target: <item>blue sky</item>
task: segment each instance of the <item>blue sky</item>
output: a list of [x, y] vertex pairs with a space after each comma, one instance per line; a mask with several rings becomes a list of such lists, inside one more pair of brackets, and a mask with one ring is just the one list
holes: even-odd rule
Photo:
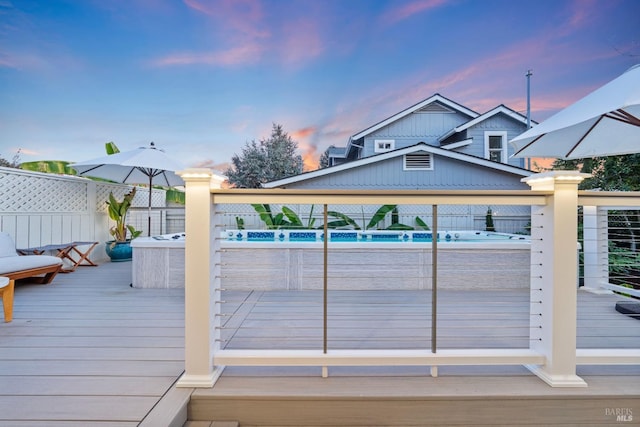
[[20, 149], [22, 161], [45, 160], [81, 161], [104, 155], [104, 142], [114, 141], [123, 152], [152, 142], [189, 167], [211, 167], [221, 170], [247, 141], [268, 137], [273, 123], [282, 124], [297, 142], [311, 168], [328, 145], [345, 145], [349, 136], [436, 93], [482, 113], [502, 103], [524, 114], [526, 107], [526, 71], [531, 68], [532, 119], [541, 121], [640, 62], [640, 0], [295, 0], [0, 0], [0, 156], [9, 159]]

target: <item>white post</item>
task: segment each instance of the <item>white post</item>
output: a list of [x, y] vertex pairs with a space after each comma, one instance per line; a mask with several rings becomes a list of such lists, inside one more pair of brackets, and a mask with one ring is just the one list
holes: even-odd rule
[[583, 209], [584, 218], [583, 222], [584, 248], [584, 290], [590, 292], [600, 294], [609, 294], [613, 292], [603, 287], [603, 284], [609, 283], [608, 266], [608, 212], [606, 208], [591, 206], [584, 206]]
[[533, 175], [523, 179], [535, 191], [553, 191], [546, 205], [532, 207], [531, 267], [532, 326], [538, 326], [539, 330], [532, 328], [532, 339], [531, 349], [542, 353], [546, 359], [545, 365], [539, 366], [526, 366], [535, 374], [553, 387], [583, 387], [587, 385], [576, 373], [577, 296], [577, 261], [576, 254], [577, 232], [577, 187], [587, 174], [570, 171], [554, 171]]
[[188, 169], [178, 173], [183, 179], [186, 185], [185, 226], [186, 237], [185, 242], [185, 372], [177, 382], [177, 387], [212, 387], [221, 372], [214, 369], [212, 362], [215, 340], [215, 322], [217, 305], [215, 299], [216, 295], [214, 277], [211, 273], [211, 220], [212, 216], [211, 189], [212, 172], [208, 169]]

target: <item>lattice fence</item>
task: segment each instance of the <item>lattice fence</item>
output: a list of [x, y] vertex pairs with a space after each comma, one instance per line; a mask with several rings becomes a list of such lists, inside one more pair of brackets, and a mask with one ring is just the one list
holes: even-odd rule
[[88, 206], [87, 182], [64, 178], [54, 179], [44, 174], [36, 175], [21, 173], [5, 173], [3, 170], [0, 174], [0, 212], [44, 212], [48, 213], [57, 212], [87, 212]]
[[[96, 186], [96, 212], [107, 212], [107, 202], [110, 192], [113, 192], [115, 198], [120, 200], [131, 190], [131, 186], [124, 186], [119, 184], [97, 183]], [[134, 207], [148, 207], [149, 203], [149, 193], [147, 188], [138, 187], [132, 205]], [[164, 207], [166, 203], [165, 190], [153, 189], [152, 194], [151, 207]]]
[[[39, 173], [10, 168], [0, 168], [0, 230], [10, 234], [19, 248], [32, 247], [76, 241], [94, 241], [103, 242], [110, 239], [109, 230], [112, 224], [107, 214], [107, 199], [110, 191], [120, 200], [132, 186], [92, 181], [85, 178]], [[132, 205], [147, 208], [149, 201], [147, 188], [139, 187]], [[165, 191], [153, 188], [152, 195], [152, 207], [165, 207]], [[131, 219], [142, 224], [146, 224], [147, 212], [132, 212]], [[106, 258], [103, 249], [96, 248], [92, 259], [100, 260]], [[147, 232], [147, 225], [138, 228]]]

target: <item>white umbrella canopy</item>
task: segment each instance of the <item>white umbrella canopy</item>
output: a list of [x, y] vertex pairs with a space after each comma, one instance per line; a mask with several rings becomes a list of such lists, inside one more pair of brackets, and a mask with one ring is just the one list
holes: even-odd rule
[[157, 185], [169, 187], [184, 185], [184, 181], [174, 171], [185, 169], [182, 165], [159, 149], [151, 142], [149, 147], [143, 147], [98, 158], [71, 164], [70, 166], [76, 170], [79, 176], [87, 176], [101, 178], [120, 183], [135, 184], [149, 184], [149, 203], [148, 232], [151, 233], [151, 185]]
[[184, 185], [182, 178], [175, 174], [175, 171], [185, 169], [182, 165], [156, 147], [152, 141], [149, 147], [143, 147], [72, 164], [70, 166], [74, 168], [80, 176], [88, 176], [111, 180], [115, 182], [133, 184], [154, 184], [168, 187]]
[[640, 153], [640, 63], [628, 70], [620, 76], [510, 141], [515, 149], [514, 157], [547, 157], [571, 159]]

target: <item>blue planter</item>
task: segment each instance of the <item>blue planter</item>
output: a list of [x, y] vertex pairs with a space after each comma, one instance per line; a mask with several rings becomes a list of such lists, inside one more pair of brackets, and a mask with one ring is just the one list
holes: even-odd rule
[[132, 249], [130, 245], [130, 240], [123, 242], [115, 242], [115, 246], [113, 241], [107, 241], [105, 245], [105, 250], [107, 254], [110, 258], [112, 262], [117, 262], [132, 261]]

